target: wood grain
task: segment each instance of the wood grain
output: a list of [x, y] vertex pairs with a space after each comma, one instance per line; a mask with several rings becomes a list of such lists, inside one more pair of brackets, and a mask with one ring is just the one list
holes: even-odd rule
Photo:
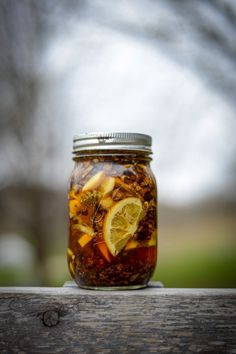
[[62, 288], [0, 288], [0, 353], [6, 354], [13, 353], [68, 353], [194, 353], [236, 353], [236, 289], [180, 289], [150, 288], [139, 290], [118, 292], [92, 291], [79, 289], [71, 284]]

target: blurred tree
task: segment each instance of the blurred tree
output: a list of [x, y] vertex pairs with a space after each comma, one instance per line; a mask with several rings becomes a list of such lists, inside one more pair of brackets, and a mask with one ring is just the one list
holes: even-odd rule
[[[5, 231], [14, 229], [22, 231], [23, 235], [28, 236], [35, 246], [37, 260], [36, 265], [36, 283], [47, 284], [48, 273], [45, 267], [45, 259], [51, 240], [51, 233], [56, 233], [59, 216], [66, 209], [62, 194], [58, 199], [58, 194], [45, 186], [42, 176], [44, 160], [51, 160], [59, 144], [52, 125], [45, 117], [37, 114], [38, 104], [45, 84], [38, 70], [43, 51], [47, 43], [49, 27], [47, 19], [48, 4], [44, 1], [40, 2], [32, 1], [0, 1], [0, 41], [1, 45], [0, 58], [0, 156], [1, 162], [0, 185], [1, 200], [0, 204], [1, 214], [1, 224]], [[48, 107], [47, 114], [51, 114], [50, 109], [50, 102], [44, 102]], [[64, 214], [62, 220], [66, 220]]]

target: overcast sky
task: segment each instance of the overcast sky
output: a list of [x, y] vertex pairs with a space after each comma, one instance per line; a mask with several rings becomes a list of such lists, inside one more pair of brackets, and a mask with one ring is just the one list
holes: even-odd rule
[[[229, 166], [234, 165], [236, 148], [235, 129], [236, 74], [235, 67], [235, 26], [232, 15], [228, 21], [226, 14], [219, 7], [220, 2], [216, 0], [214, 7], [210, 1], [186, 2], [184, 7], [179, 7], [177, 2], [142, 0], [131, 2], [122, 1], [115, 3], [103, 0], [88, 1], [81, 5], [78, 1], [76, 7], [66, 5], [57, 11], [42, 12], [51, 24], [51, 32], [42, 51], [37, 56], [35, 69], [42, 88], [37, 101], [34, 129], [46, 151], [47, 144], [53, 133], [60, 142], [53, 159], [48, 155], [38, 166], [36, 175], [39, 180], [51, 186], [65, 188], [73, 164], [71, 160], [72, 139], [77, 133], [100, 131], [127, 131], [151, 134], [153, 140], [153, 158], [152, 167], [158, 179], [160, 201], [170, 203], [183, 204], [224, 193], [230, 174]], [[33, 134], [29, 145], [32, 161], [39, 159], [36, 141]], [[232, 9], [236, 9], [231, 0], [221, 2]], [[2, 155], [7, 156], [8, 146], [3, 144]], [[16, 149], [14, 155], [18, 160], [22, 159]], [[25, 22], [17, 23], [17, 28]]]
[[66, 167], [69, 163], [73, 135], [84, 132], [99, 131], [130, 131], [150, 134], [153, 139], [153, 160], [152, 167], [158, 178], [160, 199], [172, 203], [186, 203], [223, 191], [227, 172], [225, 162], [232, 157], [232, 144], [235, 145], [232, 129], [235, 112], [232, 106], [223, 95], [216, 91], [192, 69], [183, 65], [148, 41], [86, 20], [71, 24], [71, 36], [60, 35], [50, 46], [44, 57], [48, 73], [57, 83], [55, 95], [57, 104], [66, 103], [62, 109], [66, 115], [66, 122], [63, 128], [65, 140], [65, 153]]

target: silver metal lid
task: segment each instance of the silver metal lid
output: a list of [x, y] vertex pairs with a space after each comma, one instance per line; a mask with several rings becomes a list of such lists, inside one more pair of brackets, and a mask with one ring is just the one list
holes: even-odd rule
[[73, 138], [73, 153], [76, 153], [88, 150], [128, 150], [146, 152], [150, 154], [152, 153], [151, 147], [152, 141], [151, 136], [143, 134], [123, 132], [100, 132], [96, 133], [87, 133], [78, 135]]

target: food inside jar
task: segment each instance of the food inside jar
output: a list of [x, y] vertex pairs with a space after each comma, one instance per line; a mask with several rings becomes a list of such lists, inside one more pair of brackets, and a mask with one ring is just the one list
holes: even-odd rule
[[74, 172], [69, 193], [70, 233], [68, 251], [68, 263], [71, 274], [80, 285], [95, 286], [117, 286], [137, 284], [146, 284], [155, 269], [157, 249], [157, 214], [156, 186], [154, 178], [148, 167], [144, 164], [122, 162], [118, 159], [111, 162], [102, 158], [80, 160]]

